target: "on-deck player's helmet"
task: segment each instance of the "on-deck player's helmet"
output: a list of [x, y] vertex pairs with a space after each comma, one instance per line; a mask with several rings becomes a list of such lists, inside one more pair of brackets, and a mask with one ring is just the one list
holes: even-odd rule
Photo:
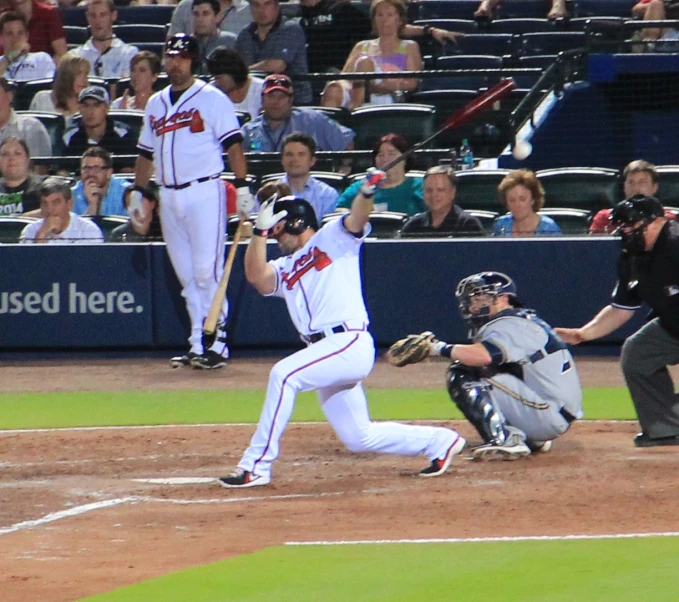
[[[466, 321], [473, 333], [492, 319], [491, 306], [495, 298], [501, 295], [508, 295], [513, 306], [520, 307], [517, 295], [517, 289], [513, 280], [505, 274], [498, 272], [488, 271], [471, 275], [463, 279], [458, 283], [455, 293], [463, 319]], [[475, 306], [475, 311], [471, 312], [472, 299], [478, 295], [486, 295], [490, 296], [488, 304], [481, 307]]]
[[[609, 216], [609, 221], [614, 229], [613, 233], [621, 235], [623, 248], [632, 253], [642, 253], [645, 249], [646, 245], [644, 233], [648, 225], [656, 219], [664, 216], [664, 208], [660, 201], [654, 197], [637, 194], [617, 204]], [[641, 224], [633, 229], [629, 229], [637, 224]]]
[[289, 195], [276, 200], [274, 206], [274, 214], [283, 211], [287, 211], [284, 228], [287, 233], [294, 235], [299, 235], [308, 228], [312, 228], [316, 232], [319, 228], [317, 218], [313, 207], [307, 200]]
[[168, 38], [165, 47], [165, 55], [178, 55], [184, 58], [191, 58], [191, 69], [193, 73], [197, 72], [200, 67], [200, 53], [198, 43], [195, 37], [191, 35], [183, 33], [178, 33]]

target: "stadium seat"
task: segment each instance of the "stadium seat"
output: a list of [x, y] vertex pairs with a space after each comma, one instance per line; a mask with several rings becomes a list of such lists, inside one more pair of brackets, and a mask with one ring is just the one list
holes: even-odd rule
[[[397, 212], [382, 211], [378, 212], [372, 212], [369, 219], [372, 229], [370, 235], [371, 238], [394, 238], [398, 236], [403, 226], [409, 218], [408, 214]], [[346, 214], [342, 212], [334, 212], [323, 217], [321, 221], [321, 226]]]
[[504, 177], [508, 174], [510, 170], [502, 169], [485, 170], [479, 169], [460, 171], [456, 172], [458, 183], [456, 195], [456, 202], [463, 210], [480, 210], [496, 212], [502, 209], [498, 200], [498, 186]]
[[141, 51], [145, 50], [157, 54], [162, 60], [164, 51], [165, 44], [161, 42], [139, 42], [134, 45]]
[[[422, 90], [463, 89], [477, 90], [480, 88], [489, 87], [499, 80], [499, 75], [495, 74], [490, 75], [482, 73], [461, 73], [459, 74], [442, 75], [434, 78], [423, 78], [421, 85]], [[490, 55], [458, 55], [454, 56], [443, 56], [436, 59], [434, 69], [470, 70], [475, 69], [501, 69], [503, 62], [502, 57]]]
[[663, 165], [656, 167], [659, 178], [659, 185], [657, 195], [664, 205], [679, 206], [679, 165]]
[[432, 134], [435, 120], [435, 108], [431, 106], [412, 104], [398, 104], [388, 105], [366, 105], [352, 110], [352, 121], [356, 136], [354, 140], [355, 148], [360, 150], [371, 149], [377, 139], [389, 133], [399, 133], [412, 145], [422, 141]]
[[574, 16], [578, 17], [597, 16], [614, 16], [628, 18], [631, 16], [631, 9], [638, 2], [635, 0], [574, 0]]
[[475, 34], [467, 34], [457, 40], [457, 43], [445, 43], [445, 54], [450, 55], [458, 54], [473, 55], [493, 55], [501, 57], [514, 54], [514, 36], [510, 34], [477, 33]]
[[109, 110], [109, 117], [116, 121], [122, 122], [129, 126], [131, 131], [130, 135], [137, 141], [141, 130], [143, 121], [144, 111], [116, 110]]
[[146, 24], [167, 25], [171, 20], [175, 5], [146, 5], [142, 6], [121, 6], [117, 7], [118, 18], [116, 24]]
[[413, 23], [413, 25], [424, 26], [429, 26], [446, 30], [464, 33], [476, 33], [478, 30], [478, 26], [476, 20], [466, 19], [430, 19], [428, 20], [418, 20]]
[[89, 37], [89, 32], [87, 28], [79, 26], [65, 25], [64, 28], [67, 44], [70, 48], [75, 47], [81, 45], [85, 43]]
[[[310, 175], [334, 188], [341, 193], [347, 188], [349, 182], [346, 176], [340, 173], [319, 171], [311, 171]], [[261, 185], [271, 181], [276, 181], [282, 178], [286, 174], [283, 172], [270, 174], [261, 178]]]
[[60, 8], [59, 12], [64, 26], [72, 26], [87, 27], [87, 23], [84, 6], [76, 7]]
[[540, 33], [530, 33], [521, 35], [521, 51], [523, 55], [542, 55], [557, 54], [562, 51], [584, 47], [586, 42], [584, 32], [542, 32]]
[[13, 105], [15, 110], [20, 111], [24, 111], [28, 110], [31, 102], [36, 93], [43, 90], [51, 90], [53, 81], [52, 78], [44, 78], [18, 83], [14, 93], [14, 100]]
[[473, 15], [479, 4], [478, 0], [422, 0], [421, 2], [409, 3], [417, 13], [417, 19], [421, 20], [442, 19], [473, 19]]
[[326, 115], [340, 124], [353, 129], [351, 113], [348, 109], [341, 107], [310, 106], [305, 108], [313, 109]]
[[523, 56], [519, 58], [518, 65], [519, 68], [537, 68], [546, 69], [557, 60], [557, 54], [550, 54], [548, 55], [543, 55]]
[[499, 213], [495, 211], [482, 210], [476, 209], [465, 209], [466, 213], [467, 213], [477, 218], [481, 223], [483, 227], [485, 232], [489, 234], [493, 231], [495, 221], [499, 215]]
[[154, 42], [164, 44], [166, 37], [167, 28], [165, 24], [161, 25], [142, 23], [134, 24], [120, 24], [113, 27], [114, 34], [126, 43], [136, 45], [140, 43]]
[[545, 189], [545, 208], [569, 208], [582, 209], [594, 213], [603, 208], [612, 207], [619, 195], [619, 178], [617, 170], [603, 168], [581, 167], [568, 167], [553, 169], [541, 170], [535, 173]]
[[488, 31], [492, 33], [505, 34], [519, 34], [554, 31], [554, 26], [553, 21], [545, 18], [508, 18], [506, 19], [494, 19], [488, 26]]
[[24, 228], [31, 223], [32, 223], [38, 220], [35, 218], [19, 216], [0, 216], [0, 243], [5, 244], [17, 243]]
[[544, 215], [553, 219], [557, 224], [564, 235], [582, 235], [587, 234], [592, 215], [590, 212], [582, 209], [562, 208], [555, 208], [551, 209], [543, 209], [538, 212], [540, 215]]
[[527, 18], [531, 17], [540, 18], [546, 16], [551, 7], [551, 0], [504, 0], [497, 9], [495, 17], [500, 19], [517, 18]]
[[102, 216], [101, 214], [96, 216], [83, 216], [96, 224], [103, 232], [105, 241], [109, 241], [113, 230], [118, 227], [127, 223], [129, 218], [124, 216], [112, 215]]
[[62, 137], [65, 129], [65, 121], [62, 115], [54, 113], [41, 112], [23, 111], [17, 111], [17, 114], [36, 118], [44, 125], [49, 135], [52, 149], [52, 154], [57, 156], [63, 154], [63, 141]]

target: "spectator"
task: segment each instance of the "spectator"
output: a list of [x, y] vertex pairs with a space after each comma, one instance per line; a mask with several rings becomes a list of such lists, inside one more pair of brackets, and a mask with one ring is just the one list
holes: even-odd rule
[[39, 190], [40, 198], [40, 207], [42, 219], [25, 227], [20, 236], [20, 243], [28, 244], [37, 243], [60, 244], [68, 243], [85, 244], [100, 243], [104, 242], [104, 235], [97, 225], [85, 218], [81, 218], [71, 211], [73, 204], [70, 185], [62, 178], [52, 176], [47, 178], [40, 186]]
[[113, 176], [113, 167], [110, 153], [102, 147], [94, 146], [87, 149], [84, 153], [81, 160], [81, 178], [72, 189], [72, 195], [74, 200], [73, 213], [90, 216], [99, 215], [128, 215], [123, 200], [124, 193], [131, 184], [127, 181]]
[[284, 136], [294, 132], [300, 132], [312, 136], [316, 141], [318, 150], [338, 151], [347, 149], [353, 146], [354, 131], [341, 125], [322, 113], [310, 108], [293, 108], [293, 87], [290, 78], [285, 75], [270, 75], [265, 80], [262, 90], [262, 104], [263, 114], [243, 126], [244, 142], [244, 151], [281, 151]]
[[483, 228], [479, 220], [461, 209], [455, 202], [458, 180], [453, 169], [449, 167], [437, 166], [427, 170], [423, 181], [424, 201], [429, 210], [417, 214], [410, 218], [403, 228], [402, 233], [426, 234], [431, 236], [440, 235], [448, 236], [453, 235], [480, 236], [483, 232]]
[[[240, 32], [252, 22], [252, 15], [249, 0], [219, 0], [220, 10], [217, 18], [218, 26], [221, 31], [232, 33], [237, 36]], [[193, 4], [193, 0], [181, 0], [174, 11], [168, 33], [168, 38], [178, 33], [184, 33], [191, 34], [194, 30], [194, 26], [192, 10]]]
[[276, 194], [280, 198], [291, 195], [292, 192], [289, 186], [280, 180], [273, 182], [268, 182], [261, 187], [257, 192], [255, 197], [256, 201], [256, 207], [258, 208], [267, 200]]
[[130, 59], [139, 51], [136, 47], [125, 43], [113, 34], [113, 25], [117, 18], [117, 11], [113, 0], [89, 0], [86, 9], [86, 17], [92, 37], [82, 45], [73, 50], [73, 52], [87, 59], [91, 65], [91, 75], [108, 79], [118, 79], [130, 76]]
[[90, 63], [84, 58], [70, 52], [63, 56], [57, 68], [55, 78], [51, 90], [38, 91], [31, 102], [29, 109], [34, 111], [58, 113], [65, 118], [67, 128], [70, 124], [73, 118], [79, 111], [78, 99], [79, 95], [88, 85], [88, 76], [90, 69]]
[[40, 121], [34, 117], [17, 114], [12, 107], [15, 86], [3, 77], [0, 77], [0, 142], [9, 137], [18, 137], [25, 140], [30, 152], [30, 157], [48, 157], [52, 155], [51, 143], [47, 131]]
[[[679, 19], [679, 3], [675, 0], [642, 0], [632, 7], [632, 13], [633, 17], [646, 21], [669, 20], [675, 20]], [[631, 39], [652, 42], [674, 41], [679, 40], [679, 31], [675, 28], [645, 28], [635, 32]], [[639, 48], [633, 47], [633, 51], [653, 51], [645, 46]], [[676, 45], [668, 45], [671, 52], [676, 52]], [[660, 49], [656, 47], [652, 49], [656, 51]]]
[[[363, 40], [372, 38], [373, 28], [370, 18], [362, 9], [345, 0], [300, 0], [301, 12], [300, 25], [304, 31], [307, 42], [307, 54], [310, 72], [338, 71], [342, 69], [354, 46]], [[442, 44], [448, 41], [454, 42], [461, 34], [443, 29], [426, 26], [406, 24], [402, 33], [407, 38], [430, 36]]]
[[57, 62], [68, 50], [61, 18], [59, 11], [48, 4], [39, 2], [35, 0], [12, 0], [13, 10], [22, 14], [28, 25], [28, 41], [33, 52], [45, 52], [55, 57]]
[[236, 35], [229, 32], [224, 32], [219, 29], [217, 17], [220, 10], [219, 0], [193, 0], [192, 9], [194, 28], [194, 35], [198, 43], [201, 62], [201, 68], [199, 72], [202, 76], [207, 73], [206, 61], [208, 56], [216, 49], [221, 47], [230, 49], [235, 47], [236, 41]]
[[44, 52], [31, 52], [28, 37], [26, 21], [22, 14], [10, 11], [0, 15], [0, 33], [5, 54], [0, 59], [0, 76], [5, 76], [9, 79], [16, 81], [26, 81], [45, 78], [53, 78], [55, 71], [55, 63], [51, 56]]
[[40, 210], [40, 200], [38, 190], [43, 178], [33, 173], [30, 168], [30, 153], [25, 140], [17, 137], [7, 137], [0, 144], [0, 171], [2, 175], [0, 179], [0, 215], [20, 214]]
[[209, 56], [207, 63], [209, 73], [214, 79], [214, 85], [227, 94], [237, 110], [250, 114], [251, 119], [258, 117], [262, 106], [262, 88], [265, 81], [261, 78], [250, 75], [248, 68], [240, 55], [235, 50], [224, 48], [217, 48]]
[[282, 147], [281, 160], [283, 168], [286, 173], [281, 181], [289, 185], [293, 196], [307, 200], [312, 206], [319, 221], [325, 215], [334, 211], [337, 204], [339, 194], [334, 188], [317, 179], [310, 176], [310, 172], [316, 161], [316, 145], [312, 137], [301, 133], [294, 133], [285, 137]]
[[114, 154], [136, 154], [136, 142], [130, 134], [130, 129], [125, 123], [115, 121], [108, 116], [110, 100], [107, 90], [100, 86], [91, 86], [84, 89], [78, 97], [81, 119], [75, 120], [62, 136], [65, 146], [65, 154], [71, 156], [82, 156], [87, 148], [94, 146], [99, 146]]
[[[411, 166], [409, 159], [398, 163], [386, 172], [386, 176], [381, 186], [376, 191], [374, 197], [374, 211], [392, 211], [404, 213], [411, 216], [426, 210], [423, 198], [422, 178], [406, 178], [406, 172]], [[400, 135], [391, 133], [380, 138], [373, 147], [372, 154], [373, 165], [379, 170], [383, 170], [386, 165], [397, 158], [410, 149], [409, 143]], [[359, 179], [347, 188], [340, 196], [337, 207], [343, 209], [351, 207], [353, 200], [358, 194], [363, 181]]]
[[[655, 165], [643, 160], [636, 160], [629, 163], [623, 171], [623, 178], [624, 200], [638, 194], [655, 197], [658, 189], [658, 183], [659, 177]], [[611, 225], [609, 219], [612, 209], [603, 209], [596, 213], [590, 224], [589, 231], [590, 234], [611, 234], [614, 228]], [[675, 214], [664, 208], [664, 213], [665, 217], [671, 220], [676, 220]]]
[[[141, 51], [131, 59], [130, 66], [130, 87], [124, 91], [123, 95], [119, 98], [115, 99], [111, 105], [112, 109], [135, 110], [144, 110], [149, 98], [154, 92], [154, 86], [161, 71], [161, 61], [157, 54], [149, 51]], [[129, 95], [130, 88], [134, 92], [134, 96]]]
[[[495, 10], [502, 0], [482, 0], [474, 14], [474, 18], [481, 20], [491, 20]], [[552, 0], [551, 8], [547, 15], [547, 19], [555, 19], [566, 18], [568, 14], [566, 7], [566, 0]]]
[[[358, 42], [347, 59], [342, 72], [377, 72], [418, 71], [422, 69], [422, 59], [417, 42], [402, 39], [407, 18], [405, 2], [401, 0], [373, 0], [370, 9], [371, 22], [379, 38]], [[417, 88], [418, 80], [413, 78], [401, 79], [375, 79], [368, 81], [369, 90], [366, 94], [366, 82], [361, 80], [329, 82], [321, 101], [324, 106], [356, 108], [364, 104], [367, 98], [371, 104], [390, 104], [402, 100], [404, 96]]]
[[[162, 234], [159, 216], [159, 201], [156, 187], [153, 185], [148, 185], [142, 195], [142, 211], [134, 210], [129, 220], [126, 224], [116, 227], [111, 233], [110, 242], [137, 242], [158, 241], [162, 241]], [[129, 194], [126, 192], [123, 197], [125, 209], [129, 208]]]
[[[244, 59], [251, 71], [262, 71], [268, 73], [296, 75], [308, 72], [307, 60], [306, 41], [302, 28], [296, 23], [283, 20], [280, 9], [279, 0], [251, 0], [253, 22], [238, 35], [236, 49]], [[311, 83], [299, 81], [295, 87], [295, 104], [301, 105], [310, 103], [312, 99]]]
[[546, 216], [542, 216], [537, 212], [543, 207], [545, 194], [541, 183], [532, 171], [523, 169], [512, 171], [503, 179], [498, 187], [500, 202], [510, 213], [499, 217], [495, 222], [493, 236], [511, 236], [560, 235], [561, 231], [554, 220]]

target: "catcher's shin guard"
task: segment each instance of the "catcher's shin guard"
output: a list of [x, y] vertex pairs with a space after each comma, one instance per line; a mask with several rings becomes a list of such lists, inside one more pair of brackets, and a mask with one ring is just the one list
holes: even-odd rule
[[495, 407], [489, 392], [492, 386], [480, 379], [474, 368], [465, 366], [455, 361], [449, 367], [447, 373], [447, 387], [450, 397], [467, 419], [477, 430], [485, 442], [497, 445], [503, 445], [507, 439], [508, 433], [503, 416]]

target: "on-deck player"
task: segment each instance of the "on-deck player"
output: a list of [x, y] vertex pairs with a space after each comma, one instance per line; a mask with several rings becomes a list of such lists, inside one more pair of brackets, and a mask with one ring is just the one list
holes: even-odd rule
[[[249, 446], [234, 472], [220, 479], [220, 484], [231, 489], [270, 484], [272, 464], [279, 454], [279, 441], [292, 413], [296, 395], [301, 391], [316, 390], [324, 414], [340, 439], [350, 451], [412, 455], [425, 454], [432, 463], [419, 474], [424, 477], [434, 477], [445, 473], [455, 455], [463, 451], [466, 441], [453, 430], [441, 427], [407, 425], [393, 422], [371, 422], [362, 381], [371, 371], [375, 358], [374, 340], [367, 330], [368, 318], [362, 294], [359, 261], [359, 250], [370, 229], [368, 221], [375, 189], [374, 181], [366, 179], [348, 214], [329, 223], [319, 230], [313, 209], [307, 201], [290, 196], [266, 201], [260, 209], [245, 257], [246, 278], [262, 295], [275, 295], [284, 299], [293, 322], [308, 347], [276, 363], [271, 372], [264, 405], [258, 425]], [[270, 233], [278, 241], [283, 257], [266, 263], [266, 238]], [[384, 177], [383, 172], [377, 172], [377, 180]]]
[[200, 64], [198, 45], [193, 36], [177, 34], [168, 39], [165, 49], [170, 86], [151, 96], [146, 106], [143, 126], [138, 145], [140, 154], [136, 162], [135, 186], [146, 187], [154, 167], [156, 180], [160, 187], [160, 216], [163, 234], [169, 256], [181, 285], [191, 323], [190, 348], [188, 354], [172, 358], [172, 367], [188, 365], [201, 369], [223, 368], [229, 355], [225, 331], [228, 303], [226, 297], [214, 340], [203, 341], [202, 328], [223, 271], [226, 216], [225, 188], [218, 177], [223, 170], [222, 147], [226, 150], [231, 168], [237, 177], [237, 207], [240, 213], [249, 213], [255, 203], [245, 180], [247, 167], [241, 144], [242, 136], [232, 103], [221, 91], [193, 77]]

